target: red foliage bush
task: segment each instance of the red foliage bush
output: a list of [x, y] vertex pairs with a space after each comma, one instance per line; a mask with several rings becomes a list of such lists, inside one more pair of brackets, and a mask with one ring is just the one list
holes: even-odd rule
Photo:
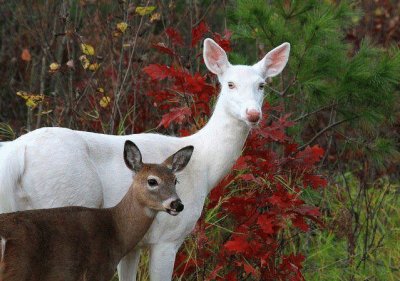
[[[199, 222], [195, 233], [198, 247], [196, 258], [187, 256], [183, 250], [177, 255], [175, 275], [188, 277], [197, 268], [207, 266], [209, 271], [202, 273], [209, 280], [239, 280], [246, 276], [258, 280], [304, 280], [301, 272], [304, 256], [300, 253], [291, 253], [284, 248], [286, 242], [281, 234], [286, 228], [295, 228], [304, 232], [310, 229], [308, 220], [320, 225], [318, 208], [306, 205], [301, 198], [302, 190], [307, 187], [316, 188], [326, 185], [326, 180], [316, 173], [316, 165], [325, 152], [319, 146], [307, 147], [303, 151], [285, 131], [295, 124], [290, 119], [290, 114], [284, 113], [283, 106], [273, 107], [266, 103], [263, 109], [265, 117], [258, 128], [253, 129], [247, 141], [243, 155], [238, 159], [233, 172], [229, 175], [211, 192], [206, 211], [220, 206], [218, 216], [221, 218], [228, 215], [232, 233], [226, 233], [222, 245], [216, 245], [206, 232], [211, 226], [202, 218]], [[149, 95], [153, 98], [155, 103], [164, 113], [159, 126], [167, 128], [179, 125], [179, 134], [185, 135], [193, 132], [205, 123], [205, 117], [210, 116], [210, 103], [214, 100], [217, 88], [207, 81], [207, 76], [195, 71], [192, 75], [182, 62], [178, 51], [190, 49], [195, 50], [199, 49], [200, 41], [210, 30], [202, 21], [193, 31], [190, 45], [185, 45], [181, 33], [169, 27], [165, 32], [170, 42], [170, 47], [163, 43], [153, 45], [155, 49], [172, 58], [172, 65], [151, 64], [143, 69], [154, 83]], [[226, 51], [230, 51], [230, 33], [226, 32], [224, 36], [216, 34], [210, 34]], [[196, 56], [197, 63], [201, 64], [199, 52]], [[218, 250], [218, 254], [209, 249]], [[235, 185], [230, 184], [234, 179]]]

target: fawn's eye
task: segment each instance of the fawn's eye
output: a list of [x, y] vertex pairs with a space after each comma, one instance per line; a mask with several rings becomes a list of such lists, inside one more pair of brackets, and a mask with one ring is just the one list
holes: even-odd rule
[[234, 89], [236, 87], [234, 83], [232, 82], [228, 82], [228, 85], [229, 89]]
[[156, 179], [151, 178], [149, 179], [148, 180], [148, 184], [150, 187], [154, 187], [158, 186], [158, 183]]
[[259, 86], [259, 90], [264, 90], [265, 83], [260, 83]]

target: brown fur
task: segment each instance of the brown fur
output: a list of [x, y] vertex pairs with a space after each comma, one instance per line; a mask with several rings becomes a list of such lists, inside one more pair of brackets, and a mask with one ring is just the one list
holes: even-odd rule
[[[119, 250], [113, 247], [107, 247], [107, 245], [116, 243], [116, 230], [109, 210], [96, 210], [77, 207], [69, 207], [45, 210], [37, 210], [0, 215], [0, 235], [7, 240], [5, 252], [3, 280], [17, 281], [29, 280], [33, 281], [56, 280], [72, 281], [82, 280], [85, 273], [89, 268], [95, 272], [87, 271], [87, 280], [110, 280], [114, 273], [115, 267], [119, 260]], [[109, 260], [113, 261], [111, 267], [109, 264]]]
[[[144, 207], [150, 205], [151, 208], [161, 210], [160, 202], [170, 197], [171, 193], [175, 193], [175, 175], [163, 165], [144, 165], [135, 178], [134, 183], [120, 203], [116, 207], [107, 209], [95, 209], [79, 207], [71, 207], [26, 211], [0, 215], [0, 235], [7, 240], [5, 250], [4, 263], [0, 265], [0, 281], [84, 281], [109, 281], [114, 274], [117, 265], [121, 258], [140, 241], [154, 220], [145, 213]], [[147, 184], [147, 178], [149, 174], [157, 176], [162, 179], [160, 186], [164, 193], [159, 193], [150, 194], [147, 188], [141, 188]]]

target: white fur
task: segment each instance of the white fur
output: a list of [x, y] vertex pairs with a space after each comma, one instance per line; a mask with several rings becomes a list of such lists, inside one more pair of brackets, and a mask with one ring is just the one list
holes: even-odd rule
[[156, 212], [153, 210], [147, 207], [144, 208], [145, 212], [146, 215], [151, 218], [155, 216]]
[[[256, 109], [261, 112], [263, 93], [258, 88], [259, 83], [264, 81], [264, 70], [260, 70], [260, 63], [255, 66], [232, 65], [224, 58], [225, 52], [218, 50], [219, 46], [210, 39], [206, 39], [204, 46], [205, 61], [210, 70], [217, 74], [222, 86], [220, 96], [212, 116], [206, 126], [194, 135], [182, 138], [153, 134], [138, 134], [126, 136], [116, 136], [69, 130], [64, 128], [42, 128], [25, 135], [0, 150], [0, 196], [2, 211], [11, 211], [35, 208], [46, 208], [71, 205], [81, 205], [91, 207], [109, 207], [115, 205], [127, 191], [131, 182], [132, 173], [125, 165], [122, 155], [125, 140], [129, 139], [137, 145], [142, 153], [144, 162], [158, 163], [179, 149], [192, 144], [195, 149], [188, 165], [178, 176], [177, 192], [186, 208], [176, 217], [163, 213], [158, 213], [152, 225], [139, 246], [150, 246], [150, 274], [153, 281], [160, 280], [165, 281], [171, 279], [176, 252], [186, 237], [193, 229], [201, 214], [204, 202], [208, 193], [229, 171], [240, 154], [250, 128], [246, 115], [246, 109]], [[122, 260], [118, 269], [121, 281], [135, 280], [140, 251], [139, 247]], [[228, 88], [227, 82], [235, 82], [236, 88], [232, 90]], [[216, 62], [211, 55], [216, 49], [219, 53]]]
[[[6, 145], [3, 144], [0, 149], [0, 173], [1, 177], [0, 184], [0, 213], [15, 211], [20, 210], [19, 206], [17, 206], [16, 197], [20, 197], [20, 201], [25, 201], [23, 194], [20, 194], [21, 187], [20, 180], [25, 168], [25, 147], [20, 147], [18, 139], [16, 141], [9, 143]], [[27, 204], [23, 204], [22, 210], [26, 208]]]
[[5, 253], [6, 245], [7, 240], [4, 237], [0, 236], [1, 238], [1, 245], [0, 243], [1, 249], [1, 259], [0, 261], [2, 262], [4, 261], [4, 257]]

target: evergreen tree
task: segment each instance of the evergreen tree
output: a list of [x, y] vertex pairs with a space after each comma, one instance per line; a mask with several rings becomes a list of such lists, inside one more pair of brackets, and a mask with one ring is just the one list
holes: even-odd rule
[[398, 84], [400, 80], [400, 51], [394, 47], [387, 51], [374, 45], [366, 38], [357, 48], [346, 42], [346, 31], [359, 21], [361, 14], [350, 1], [338, 1], [341, 2], [309, 0], [305, 1], [287, 1], [283, 0], [271, 1], [256, 0], [252, 1], [238, 0], [231, 15], [231, 26], [237, 39], [247, 46], [253, 46], [257, 48], [243, 53], [254, 54], [250, 57], [241, 57], [237, 54], [233, 55], [233, 60], [240, 62], [254, 61], [255, 57], [286, 41], [291, 43], [291, 54], [288, 66], [280, 78], [274, 80], [267, 92], [267, 98], [270, 102], [284, 104], [286, 112], [293, 113], [292, 119], [298, 121], [298, 130], [292, 133], [304, 146], [318, 142], [326, 149], [328, 154], [340, 155], [346, 152], [353, 156], [352, 152], [360, 153], [367, 158], [378, 167], [390, 160], [398, 159], [399, 155], [396, 149], [396, 141], [388, 128], [395, 118], [395, 113], [398, 108]]

